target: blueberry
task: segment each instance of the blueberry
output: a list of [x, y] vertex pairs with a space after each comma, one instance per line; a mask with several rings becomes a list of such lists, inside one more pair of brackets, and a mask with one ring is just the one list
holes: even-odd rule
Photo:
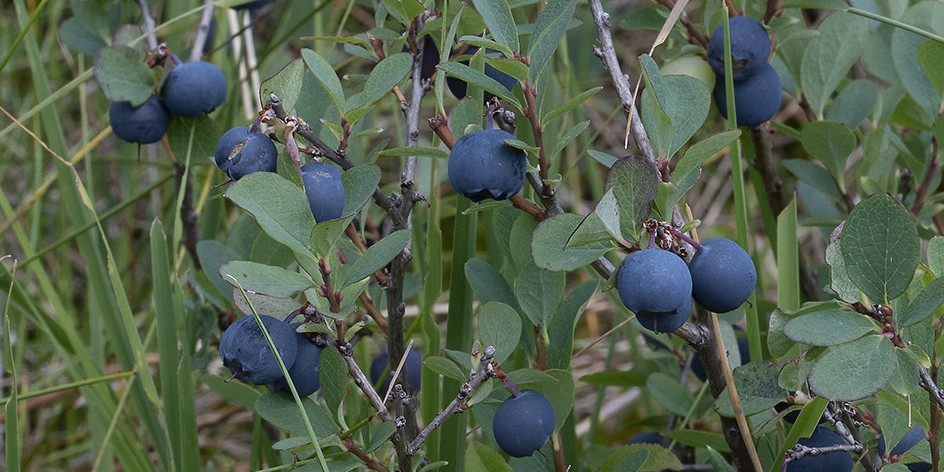
[[[518, 80], [512, 76], [501, 71], [486, 63], [484, 67], [484, 71], [485, 75], [497, 81], [503, 86], [510, 91], [518, 84]], [[467, 95], [467, 83], [459, 78], [453, 77], [447, 77], [447, 85], [450, 91], [456, 98], [461, 99]], [[470, 46], [463, 54], [472, 55], [479, 51], [479, 46]], [[484, 92], [484, 101], [487, 102], [495, 96], [488, 92]], [[486, 48], [486, 54], [500, 53], [497, 50]], [[467, 59], [459, 62], [468, 66], [469, 62]], [[502, 53], [501, 57], [506, 57]]]
[[234, 181], [238, 180], [251, 173], [260, 171], [271, 172], [276, 172], [278, 152], [272, 140], [263, 133], [253, 131], [247, 127], [238, 126], [230, 129], [219, 139], [215, 152], [215, 161], [218, 167]]
[[[750, 362], [749, 341], [746, 337], [737, 338], [738, 349], [742, 365]], [[703, 364], [699, 356], [696, 355], [692, 361], [691, 366], [692, 373], [703, 382], [707, 380], [707, 373]]]
[[166, 106], [171, 113], [184, 117], [195, 117], [213, 110], [224, 102], [227, 92], [227, 81], [222, 71], [216, 66], [210, 63], [202, 61], [198, 61], [178, 65], [171, 70], [166, 79], [161, 92]]
[[[921, 425], [915, 425], [899, 442], [891, 451], [890, 456], [902, 456], [921, 441], [926, 439], [925, 431]], [[931, 464], [922, 462], [905, 464], [910, 472], [927, 472], [931, 470]], [[886, 449], [884, 435], [879, 435], [878, 444], [878, 449], [879, 455], [884, 456]]]
[[623, 304], [636, 315], [637, 320], [647, 329], [657, 332], [667, 332], [676, 330], [690, 317], [692, 300], [691, 296], [692, 279], [683, 260], [674, 253], [659, 249], [645, 249], [631, 254], [622, 261], [617, 276], [617, 288]]
[[[414, 396], [419, 393], [421, 384], [422, 360], [422, 356], [420, 352], [412, 348], [407, 357], [400, 379], [405, 379], [404, 389], [409, 393]], [[389, 367], [390, 372], [383, 376], [383, 381], [378, 391], [382, 396], [386, 393], [389, 387], [389, 380], [391, 373], [395, 370], [396, 366], [389, 366], [390, 359], [388, 353], [384, 351], [372, 361], [370, 369], [370, 377], [372, 384], [376, 385], [381, 378], [381, 374]]]
[[471, 132], [465, 135], [455, 143], [448, 160], [448, 174], [451, 184], [458, 193], [475, 202], [488, 198], [502, 200], [510, 198], [521, 190], [525, 177], [527, 160], [526, 153], [505, 143], [504, 139], [516, 139], [513, 135], [503, 130], [492, 129]]
[[310, 208], [316, 222], [321, 222], [341, 218], [344, 208], [344, 190], [341, 178], [342, 172], [337, 168], [325, 162], [312, 162], [301, 166], [301, 176]]
[[644, 431], [631, 436], [627, 442], [627, 444], [653, 444], [662, 445], [664, 440], [663, 436], [657, 433], [649, 431]]
[[523, 390], [516, 396], [512, 396], [505, 400], [495, 413], [493, 424], [493, 428], [495, 439], [501, 449], [510, 456], [517, 457], [530, 456], [545, 445], [554, 432], [555, 426], [555, 414], [549, 401], [541, 394], [532, 390]]
[[692, 282], [692, 295], [695, 301], [707, 310], [717, 313], [729, 312], [737, 308], [749, 298], [756, 286], [756, 271], [750, 256], [734, 241], [724, 238], [713, 238], [701, 243], [702, 247], [694, 255], [689, 266]]
[[116, 137], [130, 143], [149, 144], [157, 142], [165, 135], [169, 125], [170, 116], [161, 99], [152, 95], [147, 101], [137, 108], [131, 106], [130, 102], [112, 102], [109, 111], [109, 120]]
[[[852, 472], [853, 464], [851, 453], [842, 451], [837, 451], [828, 454], [813, 456], [805, 456], [799, 460], [790, 462], [786, 468], [786, 472]], [[817, 426], [809, 438], [801, 438], [797, 443], [809, 447], [824, 447], [836, 445], [845, 445], [846, 443], [839, 435], [832, 430], [822, 426]]]
[[[767, 64], [770, 53], [771, 42], [769, 36], [763, 26], [751, 17], [739, 16], [730, 19], [730, 28], [733, 77], [735, 81], [743, 80], [760, 72], [762, 67]], [[708, 61], [712, 68], [718, 75], [723, 76], [724, 72], [724, 33], [722, 24], [717, 27], [710, 39], [707, 49]]]
[[237, 10], [256, 9], [260, 8], [274, 2], [276, 0], [256, 0], [234, 6], [232, 8]]
[[[230, 369], [238, 380], [258, 385], [270, 384], [283, 376], [275, 357], [268, 345], [265, 337], [253, 316], [245, 316], [228, 327], [220, 339], [220, 354], [224, 365]], [[294, 328], [281, 320], [265, 315], [259, 315], [287, 368], [293, 366], [298, 350], [298, 344]]]
[[[295, 332], [298, 348], [295, 360], [289, 372], [299, 397], [306, 397], [314, 393], [320, 388], [319, 371], [319, 362], [321, 349], [304, 334]], [[280, 377], [270, 386], [276, 391], [290, 391], [287, 382], [284, 377]], [[292, 325], [293, 329], [301, 323]]]
[[[759, 72], [744, 80], [734, 82], [735, 105], [737, 125], [755, 128], [772, 118], [780, 108], [781, 100], [781, 81], [775, 69], [770, 64], [765, 64]], [[723, 117], [727, 118], [727, 108], [725, 82], [719, 78], [714, 89], [714, 95], [716, 106]]]

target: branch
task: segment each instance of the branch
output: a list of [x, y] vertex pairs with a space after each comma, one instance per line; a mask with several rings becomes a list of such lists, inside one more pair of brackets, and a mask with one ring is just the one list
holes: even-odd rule
[[155, 31], [156, 26], [148, 5], [147, 0], [139, 0], [139, 5], [143, 16], [149, 49], [154, 50], [158, 48], [158, 43]]
[[199, 25], [192, 47], [190, 57], [191, 62], [199, 61], [202, 57], [205, 44], [208, 38], [208, 34], [214, 11], [214, 0], [204, 0], [204, 8]]
[[919, 382], [919, 386], [924, 389], [930, 394], [930, 398], [944, 411], [944, 393], [931, 376], [929, 372], [926, 368], [919, 366], [918, 369], [919, 375], [921, 379]]
[[447, 419], [454, 414], [463, 412], [467, 407], [465, 403], [466, 399], [485, 381], [495, 376], [495, 366], [493, 362], [497, 350], [492, 346], [486, 346], [480, 359], [480, 365], [478, 369], [470, 378], [469, 382], [463, 384], [457, 395], [444, 410], [443, 410], [419, 433], [415, 439], [407, 448], [407, 454], [414, 455], [418, 451], [429, 435]]
[[847, 444], [819, 447], [809, 447], [798, 444], [785, 453], [782, 470], [785, 470], [787, 465], [791, 462], [795, 461], [807, 456], [815, 456], [839, 452], [846, 452], [860, 454], [864, 449], [861, 443], [852, 445]]
[[610, 73], [612, 81], [618, 93], [624, 112], [628, 115], [629, 125], [634, 139], [642, 154], [655, 166], [658, 162], [634, 104], [634, 100], [628, 77], [622, 73], [616, 54], [610, 30], [609, 16], [603, 9], [600, 0], [587, 0], [598, 31], [601, 47], [594, 47], [594, 52], [603, 62], [605, 66]]
[[388, 469], [383, 464], [372, 458], [355, 444], [355, 443], [351, 437], [347, 437], [341, 440], [347, 450], [359, 458], [369, 468], [378, 472], [388, 472]]

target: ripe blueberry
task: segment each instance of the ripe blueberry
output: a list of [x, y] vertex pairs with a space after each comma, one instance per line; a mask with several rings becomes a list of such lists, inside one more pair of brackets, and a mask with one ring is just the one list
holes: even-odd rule
[[210, 63], [202, 61], [193, 62], [180, 64], [173, 68], [166, 78], [162, 91], [162, 96], [168, 110], [173, 114], [184, 117], [195, 117], [213, 110], [224, 102], [227, 92], [227, 81], [222, 71], [216, 66]]
[[[403, 386], [405, 390], [412, 395], [418, 394], [421, 386], [422, 356], [420, 352], [412, 348], [408, 354], [401, 374], [400, 379], [405, 379]], [[389, 366], [390, 360], [388, 352], [384, 351], [372, 361], [370, 369], [370, 377], [372, 384], [376, 385], [380, 379], [385, 369], [389, 368], [389, 372], [383, 376], [383, 381], [378, 391], [383, 396], [389, 388], [390, 376], [397, 366]]]
[[[786, 472], [851, 472], [853, 467], [852, 455], [848, 452], [837, 451], [831, 453], [814, 456], [805, 456], [798, 460], [790, 462], [786, 468]], [[809, 447], [823, 447], [847, 444], [840, 436], [832, 430], [822, 426], [817, 426], [809, 438], [801, 438], [797, 443]]]
[[471, 132], [465, 135], [457, 141], [452, 150], [448, 162], [448, 174], [450, 182], [457, 192], [475, 202], [488, 198], [499, 200], [507, 199], [518, 193], [522, 188], [526, 172], [527, 157], [524, 151], [505, 144], [504, 139], [514, 139], [514, 135], [502, 130], [490, 129]]
[[[295, 336], [298, 347], [297, 354], [289, 372], [296, 390], [300, 397], [306, 397], [312, 394], [320, 388], [319, 369], [319, 362], [321, 349], [304, 334], [296, 332]], [[276, 391], [290, 391], [285, 377], [281, 376], [270, 386]], [[294, 328], [298, 327], [300, 323], [290, 325]]]
[[[258, 385], [269, 384], [283, 377], [277, 361], [268, 344], [258, 324], [253, 316], [245, 316], [228, 327], [220, 339], [220, 354], [224, 365], [230, 369], [238, 380]], [[291, 368], [298, 352], [298, 344], [295, 331], [291, 325], [273, 317], [260, 314], [260, 319], [268, 332], [282, 359], [287, 368]]]
[[[780, 108], [781, 100], [781, 81], [775, 69], [770, 64], [764, 64], [761, 70], [744, 80], [734, 82], [735, 105], [737, 125], [755, 128], [772, 118]], [[713, 95], [719, 111], [723, 117], [727, 118], [727, 108], [725, 82], [720, 77], [715, 86]]]
[[247, 127], [240, 126], [229, 129], [219, 140], [215, 152], [215, 161], [218, 167], [234, 181], [238, 180], [251, 173], [260, 171], [271, 172], [276, 172], [278, 152], [271, 139], [263, 133], [253, 131]]
[[341, 218], [344, 207], [344, 190], [341, 179], [342, 172], [337, 168], [325, 162], [312, 162], [301, 166], [301, 176], [311, 210], [316, 222], [321, 222]]
[[[925, 431], [921, 425], [915, 425], [899, 442], [891, 451], [890, 456], [901, 456], [910, 450], [921, 441], [926, 439]], [[927, 472], [931, 470], [931, 464], [923, 462], [905, 464], [910, 472]], [[880, 435], [878, 441], [878, 449], [879, 455], [884, 456], [886, 448], [884, 436]]]
[[667, 332], [676, 330], [690, 317], [692, 300], [692, 279], [683, 260], [675, 254], [661, 249], [645, 249], [631, 254], [622, 261], [617, 276], [617, 288], [621, 299], [625, 306], [636, 315], [637, 320], [647, 329], [657, 332]]
[[[730, 19], [730, 35], [733, 75], [735, 81], [743, 80], [760, 72], [762, 66], [767, 64], [770, 52], [771, 42], [769, 36], [763, 26], [751, 17], [739, 16]], [[717, 27], [710, 39], [707, 49], [708, 61], [714, 71], [721, 77], [724, 73], [724, 33], [722, 24]]]
[[626, 444], [655, 444], [660, 445], [663, 443], [664, 437], [657, 433], [649, 431], [644, 431], [636, 434], [629, 438]]
[[496, 412], [493, 422], [493, 430], [496, 441], [501, 449], [510, 456], [517, 457], [529, 456], [544, 446], [554, 432], [555, 426], [555, 414], [549, 401], [541, 394], [532, 390], [523, 390], [519, 395], [510, 397], [503, 402]]
[[750, 256], [734, 241], [724, 238], [713, 238], [701, 243], [702, 247], [696, 251], [689, 265], [692, 283], [692, 298], [707, 310], [717, 313], [729, 312], [737, 308], [749, 298], [756, 285], [756, 271]]
[[[512, 76], [501, 71], [486, 63], [484, 67], [484, 71], [485, 75], [497, 81], [511, 92], [519, 81]], [[453, 77], [447, 77], [447, 85], [450, 91], [456, 98], [461, 99], [467, 95], [467, 83], [459, 78]], [[475, 54], [479, 48], [478, 46], [470, 46], [464, 54], [471, 55]], [[488, 92], [484, 92], [484, 101], [487, 102], [495, 96]], [[491, 49], [485, 49], [487, 54], [499, 53], [497, 50]], [[464, 60], [459, 62], [468, 66], [468, 60]]]
[[169, 125], [170, 116], [161, 99], [152, 95], [145, 103], [135, 109], [129, 102], [112, 102], [109, 111], [109, 119], [115, 136], [127, 142], [142, 144], [150, 144], [158, 141], [165, 135]]

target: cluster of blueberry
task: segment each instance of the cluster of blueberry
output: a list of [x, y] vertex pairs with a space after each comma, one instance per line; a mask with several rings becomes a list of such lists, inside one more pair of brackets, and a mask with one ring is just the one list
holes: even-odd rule
[[[231, 324], [222, 335], [219, 346], [221, 358], [224, 366], [230, 369], [236, 379], [256, 385], [269, 385], [274, 391], [288, 391], [289, 389], [276, 358], [255, 318], [251, 316], [246, 316]], [[266, 315], [259, 315], [261, 320], [288, 371], [297, 392], [302, 397], [310, 395], [320, 388], [318, 367], [321, 349], [304, 334], [296, 331], [299, 324], [294, 324]]]
[[118, 138], [130, 143], [149, 144], [159, 141], [165, 134], [168, 128], [171, 114], [183, 117], [195, 117], [213, 110], [224, 102], [227, 92], [227, 81], [222, 71], [213, 64], [202, 61], [177, 64], [165, 78], [160, 97], [153, 95], [141, 106], [135, 107], [125, 101], [111, 103], [109, 111], [109, 119], [114, 133]]
[[[737, 125], [754, 128], [771, 119], [780, 108], [781, 98], [781, 81], [775, 69], [768, 62], [771, 45], [770, 38], [762, 25], [750, 17], [740, 16], [729, 19], [732, 68], [732, 78], [734, 82], [735, 108]], [[714, 90], [714, 97], [720, 113], [727, 118], [726, 91], [724, 77], [724, 43], [723, 24], [715, 30], [710, 39], [707, 50], [708, 62], [718, 77]]]
[[623, 260], [617, 273], [617, 288], [623, 304], [635, 314], [638, 321], [646, 328], [655, 332], [668, 332], [676, 330], [690, 318], [693, 300], [709, 311], [722, 313], [734, 310], [749, 298], [756, 284], [756, 271], [750, 256], [735, 242], [725, 238], [713, 238], [700, 243], [689, 265], [676, 254], [670, 251], [652, 248], [634, 252]]

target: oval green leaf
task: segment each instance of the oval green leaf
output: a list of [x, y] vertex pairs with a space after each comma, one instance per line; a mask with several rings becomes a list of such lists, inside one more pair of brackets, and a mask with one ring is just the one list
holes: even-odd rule
[[848, 310], [832, 308], [803, 315], [789, 321], [784, 328], [784, 332], [787, 337], [796, 342], [819, 346], [828, 346], [840, 344], [857, 339], [868, 333], [877, 330], [878, 326], [874, 321], [862, 314]]
[[854, 401], [873, 395], [887, 385], [891, 379], [898, 364], [891, 342], [882, 335], [865, 336], [855, 341], [830, 348], [815, 364], [809, 376], [810, 388], [816, 394], [832, 401]]

